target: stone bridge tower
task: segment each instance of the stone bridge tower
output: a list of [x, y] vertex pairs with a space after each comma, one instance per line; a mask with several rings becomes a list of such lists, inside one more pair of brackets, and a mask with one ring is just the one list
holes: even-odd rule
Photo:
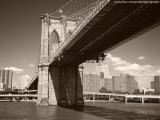
[[76, 22], [72, 21], [67, 21], [65, 17], [66, 16], [63, 16], [55, 18], [51, 17], [47, 14], [46, 14], [41, 17], [41, 29], [42, 27], [41, 34], [41, 47], [40, 62], [38, 68], [38, 72], [39, 76], [38, 81], [38, 97], [37, 104], [40, 105], [82, 105], [84, 104], [83, 95], [83, 88], [82, 81], [83, 73], [82, 69], [80, 69], [78, 65], [76, 66], [67, 65], [63, 66], [58, 66], [50, 65], [49, 62], [50, 57], [52, 56], [61, 45], [66, 38], [73, 30], [76, 26]]

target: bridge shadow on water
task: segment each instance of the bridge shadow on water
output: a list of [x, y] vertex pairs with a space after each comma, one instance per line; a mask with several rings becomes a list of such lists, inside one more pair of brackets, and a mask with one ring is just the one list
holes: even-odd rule
[[129, 111], [119, 110], [119, 109], [117, 110], [116, 108], [114, 109], [102, 107], [100, 106], [101, 107], [95, 106], [72, 106], [68, 107], [64, 107], [64, 108], [69, 109], [80, 112], [92, 115], [93, 116], [95, 116], [103, 119], [114, 120], [160, 120], [160, 116], [154, 115], [145, 114]]

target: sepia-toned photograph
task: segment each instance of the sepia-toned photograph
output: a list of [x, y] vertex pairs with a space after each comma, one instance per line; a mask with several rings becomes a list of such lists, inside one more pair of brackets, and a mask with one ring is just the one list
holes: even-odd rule
[[0, 0], [0, 120], [160, 120], [160, 0]]

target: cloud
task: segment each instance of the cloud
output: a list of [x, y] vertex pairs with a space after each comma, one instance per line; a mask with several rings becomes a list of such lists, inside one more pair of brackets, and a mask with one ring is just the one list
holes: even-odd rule
[[107, 55], [107, 60], [109, 61], [109, 65], [110, 63], [114, 68], [114, 69], [119, 71], [125, 74], [130, 74], [136, 76], [151, 76], [160, 75], [160, 66], [144, 65], [142, 65], [135, 63], [128, 62], [119, 57], [116, 57], [110, 54]]
[[140, 56], [136, 59], [141, 60], [147, 59], [143, 56]]
[[[151, 88], [150, 87], [150, 82], [153, 81], [153, 76], [157, 76], [158, 74], [160, 77], [160, 66], [145, 65], [141, 65], [136, 63], [133, 63], [126, 61], [119, 57], [116, 57], [110, 54], [108, 54], [105, 59], [107, 63], [109, 63], [112, 67], [113, 65], [113, 69], [118, 71], [124, 74], [129, 74], [135, 76], [135, 78], [138, 82], [138, 86], [141, 87]], [[142, 57], [141, 58], [142, 60]], [[144, 60], [144, 57], [143, 58]]]
[[121, 58], [113, 56], [114, 55], [108, 54], [107, 56], [107, 60], [113, 65], [117, 66], [118, 65], [129, 65], [131, 63], [126, 62], [126, 61], [121, 59]]
[[27, 79], [28, 80], [32, 78], [28, 75], [22, 75], [23, 79]]
[[19, 68], [13, 67], [7, 67], [3, 69], [7, 70], [11, 70], [17, 73], [23, 73], [24, 71], [24, 70]]
[[34, 67], [34, 65], [33, 64], [29, 64], [29, 67]]

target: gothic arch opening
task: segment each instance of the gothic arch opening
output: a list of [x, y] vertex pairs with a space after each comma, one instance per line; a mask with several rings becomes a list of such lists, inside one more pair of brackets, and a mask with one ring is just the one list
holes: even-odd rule
[[54, 29], [49, 36], [49, 56], [50, 56], [57, 50], [60, 40], [58, 33], [55, 29]]

